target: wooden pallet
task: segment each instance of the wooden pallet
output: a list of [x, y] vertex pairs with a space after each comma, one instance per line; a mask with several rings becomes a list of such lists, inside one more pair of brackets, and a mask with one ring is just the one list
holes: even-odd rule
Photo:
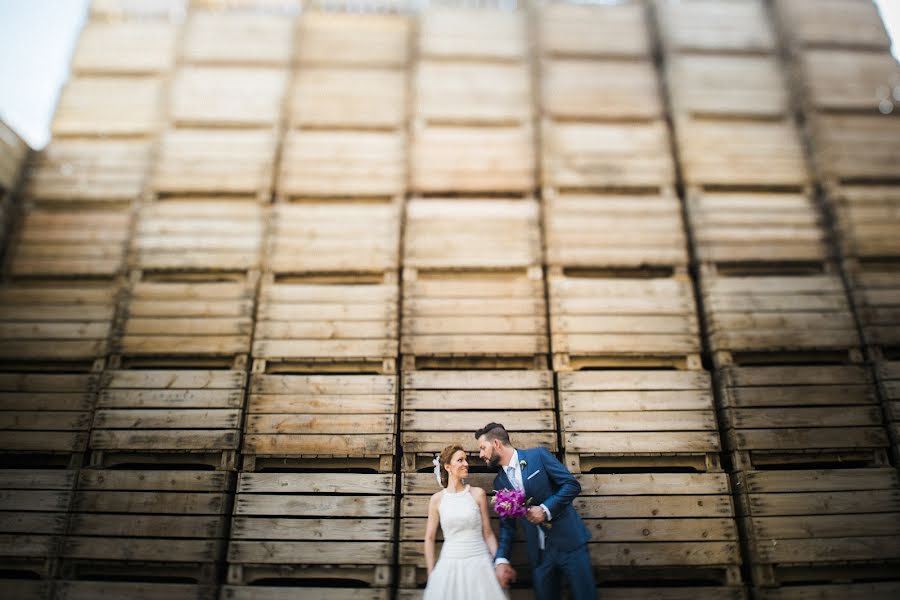
[[652, 44], [646, 7], [643, 2], [630, 1], [611, 4], [591, 5], [564, 3], [546, 3], [538, 6], [538, 17], [535, 21], [539, 47], [543, 56], [595, 58], [628, 58], [650, 59], [652, 52]]
[[148, 462], [158, 464], [201, 464], [224, 470], [234, 470], [236, 454], [240, 440], [246, 371], [168, 370], [108, 370], [103, 373], [101, 390], [91, 429], [90, 449], [92, 467], [110, 467], [121, 464]]
[[218, 600], [293, 600], [301, 596], [304, 600], [389, 600], [393, 598], [391, 588], [364, 588], [352, 587], [348, 588], [326, 587], [293, 587], [233, 586], [226, 585], [222, 587]]
[[789, 112], [790, 98], [784, 84], [784, 77], [778, 57], [774, 55], [749, 55], [672, 53], [666, 60], [666, 77], [671, 104], [675, 113], [701, 117], [770, 119], [786, 116]]
[[835, 216], [835, 225], [838, 232], [838, 239], [845, 257], [862, 261], [870, 259], [878, 260], [888, 257], [896, 259], [900, 257], [900, 242], [895, 234], [900, 226], [900, 185], [878, 186], [863, 186], [839, 185], [827, 190], [826, 200], [831, 206]]
[[132, 243], [131, 268], [151, 271], [248, 271], [260, 268], [263, 233], [266, 212], [253, 198], [239, 199], [215, 197], [170, 199], [144, 204], [140, 210]]
[[178, 274], [135, 272], [120, 311], [121, 322], [117, 328], [114, 343], [114, 352], [118, 363], [113, 368], [167, 367], [172, 368], [245, 368], [251, 338], [258, 271], [244, 272], [209, 272], [182, 276]]
[[679, 52], [741, 53], [770, 54], [776, 51], [777, 43], [763, 0], [740, 0], [723, 3], [716, 0], [691, 0], [687, 2], [656, 1], [655, 6], [661, 41], [666, 51], [670, 53]]
[[63, 89], [54, 116], [51, 131], [54, 138], [67, 137], [131, 137], [152, 135], [161, 125], [161, 108], [163, 104], [163, 79], [158, 77], [113, 77], [79, 76], [69, 80]]
[[881, 361], [876, 364], [876, 372], [882, 395], [886, 416], [888, 420], [887, 426], [891, 439], [894, 460], [900, 462], [900, 361]]
[[333, 275], [338, 280], [343, 273], [348, 277], [365, 274], [374, 282], [395, 278], [399, 263], [402, 200], [398, 197], [383, 202], [315, 201], [293, 204], [277, 204], [271, 209], [265, 269], [280, 278], [303, 274]]
[[98, 374], [45, 374], [21, 372], [0, 374], [0, 464], [10, 467], [58, 467], [74, 469], [81, 467], [100, 378]]
[[892, 600], [900, 594], [900, 583], [893, 581], [891, 582], [865, 583], [856, 583], [844, 584], [838, 583], [822, 585], [794, 585], [775, 588], [761, 588], [754, 590], [754, 597], [759, 600]]
[[421, 126], [459, 125], [480, 126], [509, 126], [526, 124], [533, 118], [531, 73], [528, 63], [521, 61], [505, 63], [451, 61], [424, 58], [416, 63], [413, 86], [414, 108], [413, 118]]
[[80, 472], [72, 505], [68, 530], [61, 546], [63, 579], [80, 580], [112, 578], [150, 581], [164, 577], [186, 578], [200, 584], [214, 584], [217, 580], [217, 565], [224, 557], [230, 494], [234, 484], [233, 476], [224, 472], [167, 470], [109, 470], [85, 469]]
[[393, 372], [397, 356], [398, 302], [398, 282], [373, 282], [365, 280], [352, 282], [317, 282], [314, 278], [311, 282], [299, 282], [268, 280], [261, 286], [253, 346], [253, 358], [266, 361], [254, 366], [254, 371], [261, 372]]
[[655, 65], [650, 61], [606, 59], [585, 60], [581, 59], [546, 58], [541, 64], [540, 97], [542, 115], [553, 119], [589, 121], [596, 120], [655, 120], [663, 117], [663, 107]]
[[317, 128], [379, 130], [394, 130], [403, 128], [407, 114], [407, 74], [405, 70], [394, 68], [374, 68], [360, 67], [308, 66], [297, 70], [294, 75], [287, 110], [288, 125], [293, 128]]
[[126, 206], [96, 209], [57, 210], [35, 207], [25, 209], [12, 240], [7, 261], [6, 272], [9, 279], [20, 280], [35, 278], [51, 279], [112, 279], [124, 274], [126, 246], [130, 235], [133, 218], [132, 210]]
[[890, 92], [892, 84], [900, 80], [900, 65], [886, 49], [865, 50], [840, 48], [812, 48], [796, 51], [795, 56], [795, 69], [805, 110], [810, 113], [817, 110], [840, 112], [848, 111], [877, 114], [883, 101], [891, 102]]
[[549, 187], [544, 189], [543, 199], [544, 207], [543, 216], [546, 251], [546, 262], [553, 272], [554, 268], [630, 268], [653, 267], [686, 268], [688, 260], [687, 244], [679, 199], [672, 190], [657, 194], [635, 193], [565, 193]]
[[188, 7], [188, 0], [159, 0], [149, 4], [141, 0], [97, 0], [92, 2], [89, 15], [92, 20], [129, 21], [180, 21]]
[[667, 124], [663, 120], [619, 123], [613, 122], [593, 123], [552, 121], [544, 118], [542, 136], [542, 177], [545, 185], [576, 190], [606, 190], [637, 189], [654, 192], [673, 189], [675, 176]]
[[406, 202], [404, 242], [404, 278], [417, 276], [414, 270], [449, 269], [508, 269], [540, 267], [541, 259], [540, 206], [535, 199], [468, 199], [462, 202], [457, 199], [413, 198]]
[[176, 583], [142, 582], [88, 581], [60, 581], [55, 584], [54, 600], [91, 600], [102, 597], [123, 598], [130, 600], [165, 600], [176, 597], [188, 600], [217, 600], [215, 585], [203, 585]]
[[533, 193], [536, 186], [534, 129], [529, 123], [519, 126], [499, 127], [419, 126], [411, 132], [409, 187], [415, 194], [499, 194], [520, 195]]
[[50, 581], [45, 581], [22, 579], [2, 578], [0, 582], [6, 594], [17, 600], [46, 600], [54, 598], [54, 583]]
[[23, 170], [30, 153], [30, 149], [27, 143], [8, 125], [0, 118], [0, 196], [5, 196], [17, 187]]
[[379, 472], [392, 472], [396, 448], [397, 376], [347, 375], [269, 375], [254, 372], [250, 381], [250, 394], [242, 448], [243, 470], [251, 472], [271, 468], [282, 470], [289, 468], [346, 468], [369, 469]]
[[[78, 75], [106, 75], [110, 76], [131, 75], [161, 75], [171, 70], [175, 63], [179, 28], [176, 23], [167, 21], [105, 21], [93, 19], [86, 23], [79, 36], [72, 60], [71, 71]], [[158, 7], [162, 3], [153, 3]], [[114, 53], [109, 50], [115, 48]]]
[[285, 67], [182, 66], [173, 75], [169, 113], [171, 125], [178, 127], [255, 128], [270, 128], [279, 124], [290, 71]]
[[162, 133], [159, 140], [159, 156], [149, 183], [150, 191], [158, 196], [169, 195], [229, 195], [242, 197], [252, 195], [262, 202], [268, 202], [271, 196], [273, 163], [275, 156], [278, 134], [274, 128], [266, 129], [169, 129]]
[[386, 587], [392, 582], [395, 476], [390, 474], [314, 473], [241, 473], [238, 484], [228, 554], [228, 583], [232, 585], [250, 584], [259, 579], [275, 578], [283, 580], [326, 579], [361, 582], [370, 587]]
[[718, 367], [733, 364], [751, 364], [755, 362], [804, 361], [838, 360], [842, 362], [860, 362], [859, 350], [860, 342], [842, 281], [837, 274], [797, 275], [718, 276], [708, 268], [702, 270], [700, 281], [713, 357]]
[[900, 504], [898, 473], [894, 468], [869, 469], [762, 471], [740, 472], [735, 475], [735, 497], [743, 528], [742, 537], [747, 540], [749, 559], [754, 584], [759, 587], [774, 587], [794, 581], [805, 583], [848, 582], [895, 578], [900, 560]]
[[791, 119], [772, 120], [700, 118], [688, 116], [676, 115], [674, 119], [680, 165], [686, 185], [698, 187], [706, 186], [727, 189], [805, 190], [809, 185], [810, 179], [799, 131]]
[[870, 353], [877, 358], [893, 355], [900, 347], [900, 261], [891, 260], [884, 263], [869, 266], [851, 262], [845, 263], [845, 270], [849, 275], [852, 297], [860, 322], [865, 342], [871, 349]]
[[847, 183], [861, 182], [867, 184], [884, 183], [896, 186], [900, 167], [900, 120], [891, 115], [871, 114], [858, 115], [850, 114], [828, 114], [820, 112], [810, 116], [807, 125], [819, 178], [832, 186]]
[[616, 273], [580, 276], [569, 276], [557, 273], [550, 276], [549, 283], [551, 344], [555, 371], [569, 371], [589, 367], [637, 366], [645, 368], [654, 366], [699, 369], [701, 348], [698, 322], [691, 283], [685, 276], [663, 277], [616, 277]]
[[399, 15], [355, 14], [338, 14], [311, 11], [303, 14], [299, 20], [295, 53], [296, 60], [303, 65], [357, 66], [374, 67], [405, 67], [409, 61], [412, 49], [411, 36], [413, 23], [410, 17]]
[[587, 371], [558, 374], [560, 413], [560, 427], [563, 435], [564, 463], [572, 473], [589, 473], [593, 469], [641, 468], [648, 469], [690, 469], [703, 472], [721, 470], [719, 455], [721, 448], [712, 393], [710, 375], [704, 371], [642, 371]]
[[717, 385], [723, 409], [724, 435], [726, 447], [732, 456], [734, 470], [746, 471], [773, 468], [807, 468], [825, 463], [844, 463], [848, 465], [881, 466], [887, 464], [887, 450], [889, 443], [873, 380], [869, 372], [861, 366], [829, 366], [820, 367], [799, 366], [783, 367], [728, 367], [717, 371]]
[[287, 132], [284, 140], [277, 182], [277, 197], [282, 200], [298, 197], [314, 198], [333, 197], [393, 197], [403, 193], [405, 185], [405, 136], [399, 131], [294, 130]]
[[424, 368], [532, 368], [545, 369], [548, 346], [546, 335], [546, 314], [542, 273], [533, 269], [527, 272], [520, 269], [509, 271], [484, 271], [452, 272], [432, 271], [404, 273], [401, 348], [404, 370], [420, 370]]
[[814, 199], [803, 193], [713, 192], [691, 187], [687, 194], [687, 211], [698, 261], [719, 267], [737, 263], [774, 263], [785, 264], [802, 262], [824, 264], [831, 258], [826, 228]]
[[27, 171], [23, 191], [24, 196], [38, 202], [48, 201], [76, 206], [116, 203], [131, 203], [142, 195], [147, 172], [151, 163], [151, 141], [147, 139], [114, 140], [100, 139], [61, 139], [53, 141], [45, 148], [36, 154]]
[[513, 441], [520, 447], [543, 446], [554, 452], [559, 448], [554, 410], [553, 377], [549, 371], [423, 371], [403, 372], [402, 379], [400, 441], [403, 451], [403, 471], [414, 472], [423, 465], [427, 468], [434, 457], [449, 444], [458, 443], [464, 446], [470, 458], [472, 467], [484, 464], [479, 458], [474, 432], [490, 421], [502, 422], [512, 434]]
[[528, 55], [528, 45], [527, 24], [524, 11], [514, 11], [489, 8], [429, 7], [420, 14], [418, 25], [418, 51], [420, 57], [427, 58], [466, 60], [525, 61]]
[[109, 337], [112, 329], [118, 286], [110, 283], [83, 280], [63, 283], [14, 283], [0, 286], [0, 321], [3, 325], [0, 335], [0, 364], [9, 364], [13, 370], [57, 370], [65, 367], [71, 372], [88, 372], [97, 367], [95, 363], [107, 354]]
[[840, 47], [890, 50], [890, 39], [874, 2], [858, 2], [854, 0], [777, 0], [773, 3], [778, 23], [790, 46], [813, 47]]
[[77, 471], [56, 469], [17, 469], [0, 469], [0, 513], [3, 517], [0, 523], [0, 566], [6, 577], [48, 580], [57, 575], [60, 539], [65, 534], [67, 516], [75, 483]]
[[184, 62], [191, 64], [220, 64], [286, 67], [291, 60], [295, 23], [283, 14], [268, 14], [237, 10], [229, 11], [218, 5], [202, 8], [192, 1], [192, 8], [184, 27], [181, 55]]

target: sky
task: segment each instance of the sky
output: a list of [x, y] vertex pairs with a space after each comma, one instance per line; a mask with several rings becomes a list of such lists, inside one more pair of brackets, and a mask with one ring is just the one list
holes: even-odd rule
[[[60, 90], [67, 77], [70, 58], [88, 9], [89, 0], [0, 0], [0, 117], [11, 126], [34, 148], [42, 148], [49, 139], [49, 128]], [[894, 42], [893, 54], [900, 59], [900, 0], [875, 0]]]

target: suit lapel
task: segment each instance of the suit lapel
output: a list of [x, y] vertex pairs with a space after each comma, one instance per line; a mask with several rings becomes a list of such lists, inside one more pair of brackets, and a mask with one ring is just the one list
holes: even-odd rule
[[498, 475], [501, 479], [501, 483], [505, 481], [504, 488], [507, 489], [515, 489], [515, 487], [509, 479], [505, 468], [502, 465], [499, 469]]
[[[529, 497], [527, 487], [528, 476], [530, 472], [529, 469], [528, 459], [526, 457], [526, 451], [517, 449], [521, 476], [523, 488], [526, 494], [526, 498]], [[526, 461], [524, 465], [522, 465], [522, 461]]]

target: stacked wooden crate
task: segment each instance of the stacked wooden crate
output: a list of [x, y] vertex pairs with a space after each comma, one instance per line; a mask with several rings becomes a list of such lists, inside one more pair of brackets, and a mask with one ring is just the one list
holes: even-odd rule
[[20, 138], [12, 128], [0, 119], [0, 260], [3, 257], [15, 212], [15, 199], [25, 166], [27, 162], [31, 151], [26, 142]]

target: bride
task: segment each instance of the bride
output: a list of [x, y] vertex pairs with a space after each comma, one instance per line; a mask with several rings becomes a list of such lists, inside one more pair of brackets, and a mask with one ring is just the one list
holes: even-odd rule
[[[439, 482], [444, 489], [434, 494], [430, 499], [424, 544], [424, 549], [428, 578], [423, 600], [436, 600], [507, 599], [495, 574], [493, 559], [499, 545], [490, 524], [485, 490], [464, 485], [462, 480], [469, 476], [465, 450], [456, 444], [444, 448], [435, 462]], [[435, 565], [435, 539], [439, 523], [445, 537], [440, 558]]]

